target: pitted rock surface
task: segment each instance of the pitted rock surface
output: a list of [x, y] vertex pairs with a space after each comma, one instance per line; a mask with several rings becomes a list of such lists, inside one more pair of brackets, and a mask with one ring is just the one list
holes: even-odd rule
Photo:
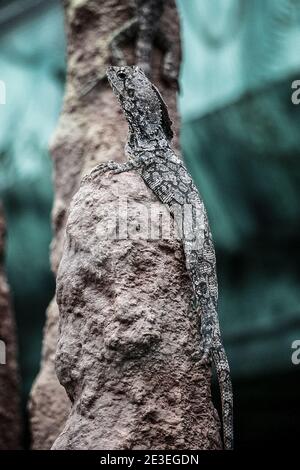
[[[169, 238], [149, 240], [145, 233], [158, 233], [161, 220], [172, 222], [168, 211], [145, 186], [139, 176], [133, 173], [114, 175], [108, 173], [100, 177], [85, 178], [71, 205], [67, 226], [64, 250], [57, 278], [57, 301], [60, 312], [60, 330], [56, 360], [56, 371], [72, 402], [72, 409], [63, 431], [53, 445], [53, 449], [209, 449], [220, 448], [219, 423], [210, 397], [210, 369], [200, 365], [198, 317], [191, 308], [191, 290], [190, 281], [184, 266], [182, 246], [172, 225]], [[116, 240], [116, 234], [125, 233], [128, 220], [128, 238]]]

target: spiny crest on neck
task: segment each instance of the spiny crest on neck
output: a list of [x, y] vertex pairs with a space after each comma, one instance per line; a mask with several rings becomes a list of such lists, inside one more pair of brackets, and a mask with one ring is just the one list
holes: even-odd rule
[[129, 125], [131, 132], [153, 138], [162, 130], [167, 140], [170, 142], [173, 136], [172, 125], [166, 104], [158, 90], [149, 80], [141, 69], [137, 66], [126, 66], [122, 67], [109, 67], [107, 71], [108, 80], [112, 88], [120, 103]]

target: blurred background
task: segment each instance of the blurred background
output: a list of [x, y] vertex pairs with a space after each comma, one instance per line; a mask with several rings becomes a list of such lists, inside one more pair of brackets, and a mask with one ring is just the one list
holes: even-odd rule
[[[205, 200], [216, 245], [220, 291], [220, 319], [232, 371], [235, 395], [236, 448], [255, 448], [269, 445], [296, 445], [300, 420], [299, 393], [299, 366], [291, 364], [292, 342], [300, 337], [300, 159], [300, 107], [291, 103], [292, 81], [300, 78], [300, 0], [177, 0], [182, 19], [183, 57], [179, 102], [182, 119], [181, 139], [184, 158]], [[24, 420], [27, 397], [39, 368], [42, 334], [46, 308], [54, 293], [55, 287], [49, 264], [49, 245], [51, 238], [50, 213], [52, 202], [51, 160], [48, 153], [48, 142], [57, 123], [62, 103], [65, 75], [65, 38], [61, 3], [57, 0], [0, 0], [0, 79], [6, 83], [6, 105], [0, 105], [0, 196], [5, 206], [8, 229], [6, 265], [16, 313], [22, 381]], [[218, 390], [214, 384], [215, 400], [218, 407]]]

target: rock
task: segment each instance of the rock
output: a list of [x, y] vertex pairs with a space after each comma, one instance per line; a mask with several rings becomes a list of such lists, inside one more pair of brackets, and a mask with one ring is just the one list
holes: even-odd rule
[[[52, 215], [54, 232], [51, 251], [52, 270], [56, 273], [62, 255], [66, 221], [70, 202], [72, 197], [79, 187], [82, 176], [98, 163], [112, 159], [116, 161], [124, 161], [124, 148], [127, 132], [127, 126], [117, 102], [109, 86], [105, 85], [98, 87], [86, 96], [82, 96], [83, 91], [89, 82], [104, 71], [109, 62], [108, 55], [107, 40], [113, 31], [121, 26], [132, 15], [131, 0], [123, 0], [121, 5], [118, 0], [69, 0], [64, 2], [68, 48], [67, 53], [67, 81], [63, 107], [59, 123], [51, 144], [51, 150], [54, 166], [54, 175], [55, 197]], [[29, 408], [31, 425], [33, 449], [49, 449], [54, 440], [55, 427], [59, 435], [64, 423], [64, 417], [68, 414], [70, 403], [57, 379], [54, 369], [54, 358], [57, 336], [57, 310], [53, 301], [47, 312], [47, 325], [44, 332], [43, 349], [43, 357], [39, 374], [32, 388]], [[179, 147], [179, 122], [176, 104], [176, 87], [170, 87], [160, 79], [160, 53], [155, 51], [153, 60], [154, 80], [162, 92], [170, 110], [176, 135], [175, 144]], [[176, 64], [179, 68], [180, 54], [179, 26], [175, 2], [171, 0], [167, 4], [162, 23], [177, 51]], [[125, 56], [129, 63], [133, 63], [133, 47], [125, 47]]]
[[59, 432], [64, 425], [70, 410], [70, 402], [65, 391], [64, 387], [59, 384], [54, 368], [54, 358], [56, 347], [58, 332], [58, 309], [55, 299], [50, 304], [47, 310], [47, 321], [45, 329], [45, 336], [48, 340], [43, 343], [42, 361], [40, 371], [33, 386], [29, 406], [29, 411], [31, 418], [31, 434], [34, 450], [50, 449]]
[[[96, 216], [88, 211], [84, 217], [77, 211], [77, 207], [88, 209], [81, 200], [82, 191], [91, 191], [92, 207], [97, 208], [102, 198], [112, 198], [113, 194], [106, 183], [104, 194], [87, 181], [75, 198], [68, 229], [72, 234], [71, 239], [79, 242], [83, 252], [79, 253], [76, 246], [63, 248], [70, 202], [79, 187], [81, 179], [97, 164], [108, 160], [123, 161], [127, 127], [119, 106], [109, 86], [104, 83], [85, 96], [81, 95], [88, 83], [103, 72], [109, 63], [107, 41], [110, 35], [132, 16], [131, 1], [107, 0], [68, 0], [65, 5], [68, 46], [68, 69], [66, 91], [62, 113], [51, 147], [54, 166], [55, 199], [53, 210], [54, 236], [51, 253], [52, 269], [56, 273], [63, 253], [64, 260], [61, 265], [58, 295], [62, 318], [57, 363], [59, 377], [73, 403], [64, 431], [56, 441], [54, 448], [114, 448], [155, 445], [162, 445], [162, 431], [156, 423], [156, 407], [168, 403], [167, 388], [174, 390], [175, 398], [174, 412], [164, 418], [158, 413], [158, 419], [170, 435], [163, 446], [178, 446], [199, 445], [214, 448], [220, 446], [217, 420], [209, 395], [209, 371], [195, 371], [189, 382], [184, 376], [191, 370], [191, 357], [178, 356], [172, 358], [172, 345], [175, 356], [179, 353], [176, 343], [180, 335], [184, 351], [196, 351], [197, 332], [187, 319], [188, 291], [183, 292], [188, 283], [179, 245], [157, 244], [148, 250], [145, 245], [100, 244], [100, 254], [107, 257], [96, 265], [91, 250], [98, 248], [88, 225], [96, 226]], [[60, 433], [70, 406], [55, 375], [53, 362], [57, 333], [57, 309], [49, 307], [44, 339], [44, 354], [39, 375], [32, 390], [31, 420], [33, 433], [33, 448], [49, 448], [54, 439], [55, 429]], [[176, 104], [176, 86], [169, 86], [160, 79], [161, 53], [155, 50], [153, 61], [153, 78], [167, 102], [176, 136], [174, 142], [175, 148], [179, 146], [179, 122]], [[152, 197], [135, 174], [118, 176], [113, 186], [115, 191], [125, 191], [134, 207], [140, 200], [138, 194], [142, 194], [145, 201]], [[162, 23], [177, 51], [176, 66], [180, 63], [179, 26], [175, 2], [170, 0], [167, 4]], [[193, 436], [188, 429], [179, 433], [186, 442], [175, 436], [182, 425], [190, 426], [187, 415], [178, 421], [177, 413], [187, 410], [188, 402], [196, 409], [190, 415], [199, 418], [199, 437]], [[160, 269], [163, 297], [157, 300], [153, 291], [146, 292]], [[171, 318], [171, 306], [173, 306], [172, 332], [164, 333], [164, 318], [160, 316], [166, 311], [168, 322]], [[113, 265], [115, 258], [124, 272], [126, 287], [121, 276], [113, 276]], [[146, 273], [151, 268], [151, 277], [143, 289], [136, 274]], [[164, 388], [161, 383], [168, 370], [181, 362], [182, 366], [170, 376]], [[124, 47], [127, 63], [133, 63], [133, 46]], [[124, 416], [117, 427], [115, 416], [124, 404]], [[182, 338], [174, 322], [177, 317], [184, 326]], [[143, 443], [134, 426], [143, 430], [147, 439]], [[128, 257], [132, 249], [132, 259], [127, 269], [122, 256]], [[69, 284], [73, 294], [67, 294], [67, 286], [73, 274], [74, 282]], [[151, 432], [143, 428], [142, 419], [143, 414]], [[140, 296], [149, 303], [138, 306], [137, 301]], [[185, 386], [188, 400], [175, 394], [183, 392]], [[78, 218], [78, 229], [72, 226], [73, 217]], [[107, 397], [101, 393], [101, 386], [105, 383]], [[133, 356], [129, 361], [126, 355], [127, 347]], [[141, 339], [137, 338], [138, 328], [142, 328]], [[167, 343], [172, 337], [174, 342], [167, 349]], [[84, 391], [80, 395], [78, 387], [84, 385]], [[187, 345], [190, 336], [195, 336], [191, 344]], [[138, 364], [143, 366], [144, 375], [138, 369]], [[93, 248], [85, 239], [89, 235]], [[108, 305], [114, 297], [116, 305]], [[153, 284], [154, 291], [159, 288], [159, 284]], [[104, 178], [99, 187], [109, 181]], [[145, 399], [143, 389], [150, 394]], [[133, 291], [127, 289], [132, 281]], [[171, 282], [170, 271], [176, 280]], [[146, 259], [154, 263], [148, 267]], [[64, 335], [68, 340], [64, 349]], [[84, 228], [83, 234], [79, 233], [79, 227]], [[179, 380], [184, 380], [184, 385], [180, 386]], [[107, 438], [102, 428], [107, 428]], [[145, 403], [145, 409], [137, 403]], [[72, 360], [70, 351], [76, 355]], [[88, 387], [85, 380], [92, 381]], [[111, 409], [110, 403], [117, 403]], [[77, 342], [82, 334], [82, 342]]]
[[[190, 280], [186, 271], [181, 242], [176, 238], [172, 220], [167, 209], [159, 202], [136, 173], [113, 175], [109, 173], [101, 177], [90, 176], [84, 179], [80, 189], [73, 199], [67, 224], [65, 246], [57, 277], [57, 298], [60, 314], [60, 324], [56, 363], [57, 375], [72, 401], [72, 409], [63, 431], [53, 445], [54, 449], [221, 449], [218, 419], [211, 401], [210, 388], [211, 368], [199, 364], [199, 316], [190, 308], [192, 295]], [[169, 238], [148, 240], [148, 233], [158, 233], [162, 218], [165, 228], [169, 222], [171, 228]], [[124, 239], [116, 239], [118, 233], [125, 234]]]
[[4, 259], [5, 227], [1, 204], [0, 207], [0, 385], [0, 450], [15, 450], [20, 448], [21, 443], [20, 439], [21, 427], [20, 397], [19, 392], [19, 380], [17, 362], [17, 351], [15, 327], [15, 323], [11, 305], [9, 288], [5, 274], [3, 263]]

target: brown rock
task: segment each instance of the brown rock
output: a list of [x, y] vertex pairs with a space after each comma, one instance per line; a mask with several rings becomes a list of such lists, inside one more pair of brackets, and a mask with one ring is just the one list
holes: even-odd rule
[[[60, 314], [60, 328], [56, 364], [57, 374], [72, 401], [72, 409], [62, 433], [54, 443], [54, 449], [220, 449], [219, 423], [210, 397], [210, 370], [200, 365], [199, 348], [199, 318], [190, 307], [192, 295], [190, 281], [185, 269], [181, 241], [176, 239], [168, 210], [159, 202], [136, 173], [114, 175], [106, 174], [100, 178], [86, 177], [72, 202], [66, 230], [66, 242], [57, 277], [57, 298]], [[172, 229], [169, 238], [148, 240], [148, 210], [151, 215], [149, 233], [159, 233], [160, 212], [165, 226], [170, 222]], [[117, 240], [115, 235], [122, 225], [122, 234], [126, 226], [128, 220], [128, 238]]]
[[1, 204], [0, 205], [0, 450], [15, 450], [20, 448], [21, 417], [20, 408], [19, 383], [19, 379], [17, 367], [17, 351], [15, 329], [15, 323], [11, 306], [9, 289], [4, 271], [3, 263], [5, 231], [5, 227]]
[[[78, 190], [81, 178], [97, 163], [112, 159], [116, 161], [124, 160], [124, 145], [127, 133], [127, 127], [118, 104], [107, 84], [102, 85], [85, 97], [81, 96], [88, 82], [104, 71], [109, 62], [107, 41], [112, 32], [122, 25], [131, 17], [130, 0], [83, 0], [79, 1], [69, 0], [65, 2], [67, 39], [68, 43], [68, 68], [65, 99], [60, 121], [52, 143], [51, 149], [54, 165], [55, 198], [53, 212], [54, 235], [51, 256], [53, 270], [56, 274], [62, 256], [64, 235], [69, 205], [74, 193]], [[64, 394], [54, 372], [53, 360], [57, 336], [56, 307], [48, 308], [48, 317], [44, 340], [44, 355], [41, 366], [41, 371], [33, 387], [31, 413], [33, 440], [33, 448], [49, 448], [57, 428], [57, 436], [62, 428], [65, 416], [69, 408], [69, 402]], [[179, 122], [176, 107], [176, 90], [159, 80], [160, 52], [155, 51], [153, 61], [154, 79], [168, 104], [176, 134], [175, 143], [178, 149], [178, 136]], [[177, 48], [177, 63], [179, 67], [180, 54], [179, 25], [174, 1], [170, 0], [167, 4], [163, 19], [163, 29], [168, 32], [172, 42]], [[128, 45], [125, 54], [128, 63], [133, 63], [133, 47]], [[112, 246], [111, 260], [115, 255], [113, 250], [118, 250], [117, 246]], [[132, 184], [136, 185], [138, 178], [131, 176]], [[128, 303], [134, 301], [128, 292]], [[77, 322], [74, 326], [76, 341], [78, 336], [76, 329]], [[91, 348], [97, 353], [97, 343]], [[162, 269], [165, 274], [169, 267], [164, 266]], [[96, 282], [93, 277], [90, 290]], [[43, 418], [47, 409], [47, 421]], [[140, 263], [144, 264], [143, 258], [139, 257]], [[89, 287], [85, 286], [85, 292], [89, 292]], [[75, 259], [76, 267], [81, 264]], [[89, 446], [97, 446], [96, 441]], [[85, 312], [91, 307], [87, 304]], [[75, 416], [73, 407], [71, 417]], [[92, 266], [84, 269], [93, 270]], [[140, 184], [135, 188], [141, 190]], [[208, 402], [208, 408], [212, 405]], [[98, 397], [94, 396], [91, 401]]]
[[50, 304], [47, 310], [47, 321], [44, 334], [47, 339], [43, 344], [42, 359], [40, 371], [33, 385], [29, 406], [29, 411], [31, 418], [31, 434], [34, 450], [50, 449], [59, 432], [64, 425], [70, 410], [70, 402], [66, 394], [64, 387], [59, 384], [54, 368], [54, 361], [58, 332], [58, 309], [55, 299]]
[[[87, 173], [98, 163], [110, 160], [120, 161], [124, 160], [124, 147], [127, 136], [127, 124], [117, 101], [113, 95], [110, 87], [104, 83], [85, 96], [81, 96], [87, 86], [98, 76], [103, 74], [110, 63], [107, 43], [113, 31], [119, 29], [132, 15], [131, 0], [92, 0], [72, 1], [65, 1], [67, 38], [68, 42], [68, 69], [66, 89], [63, 110], [53, 141], [51, 148], [55, 171], [55, 199], [53, 211], [53, 220], [55, 235], [52, 245], [52, 265], [55, 273], [61, 257], [67, 212], [72, 196], [78, 189], [82, 176]], [[179, 149], [179, 122], [176, 103], [176, 89], [167, 85], [160, 78], [161, 56], [160, 51], [155, 51], [153, 59], [153, 78], [166, 100], [172, 117], [175, 134], [174, 145]], [[179, 69], [180, 59], [180, 49], [179, 26], [176, 7], [173, 0], [168, 0], [162, 20], [163, 30], [167, 31], [177, 53], [177, 63], [173, 65]], [[124, 51], [128, 63], [134, 63], [133, 47], [129, 47]]]
[[[66, 219], [71, 198], [78, 188], [83, 174], [87, 173], [97, 163], [111, 159], [118, 161], [124, 160], [124, 147], [127, 131], [127, 126], [116, 101], [108, 85], [96, 89], [85, 97], [80, 96], [87, 83], [103, 72], [109, 63], [108, 56], [107, 40], [111, 33], [128, 19], [132, 13], [129, 7], [130, 0], [101, 0], [83, 0], [79, 2], [65, 1], [66, 26], [68, 46], [67, 56], [68, 68], [66, 90], [63, 109], [51, 148], [54, 165], [54, 174], [55, 196], [53, 212], [54, 238], [52, 244], [51, 257], [53, 270], [56, 274], [62, 252]], [[44, 334], [43, 355], [40, 372], [32, 388], [30, 410], [32, 438], [32, 448], [37, 449], [48, 449], [53, 441], [56, 428], [58, 435], [61, 430], [65, 415], [69, 408], [69, 402], [55, 374], [53, 361], [57, 337], [57, 309], [54, 305], [47, 311], [47, 323]], [[164, 25], [177, 49], [178, 67], [180, 55], [179, 28], [175, 3], [171, 0], [166, 9], [163, 20]], [[157, 51], [154, 55], [154, 76], [168, 103], [175, 127], [178, 131], [178, 119], [176, 111], [176, 91], [168, 87], [159, 80], [160, 55]], [[125, 54], [128, 61], [133, 59], [133, 47], [128, 47]], [[63, 407], [66, 412], [58, 413]], [[47, 409], [47, 419], [43, 418]]]

